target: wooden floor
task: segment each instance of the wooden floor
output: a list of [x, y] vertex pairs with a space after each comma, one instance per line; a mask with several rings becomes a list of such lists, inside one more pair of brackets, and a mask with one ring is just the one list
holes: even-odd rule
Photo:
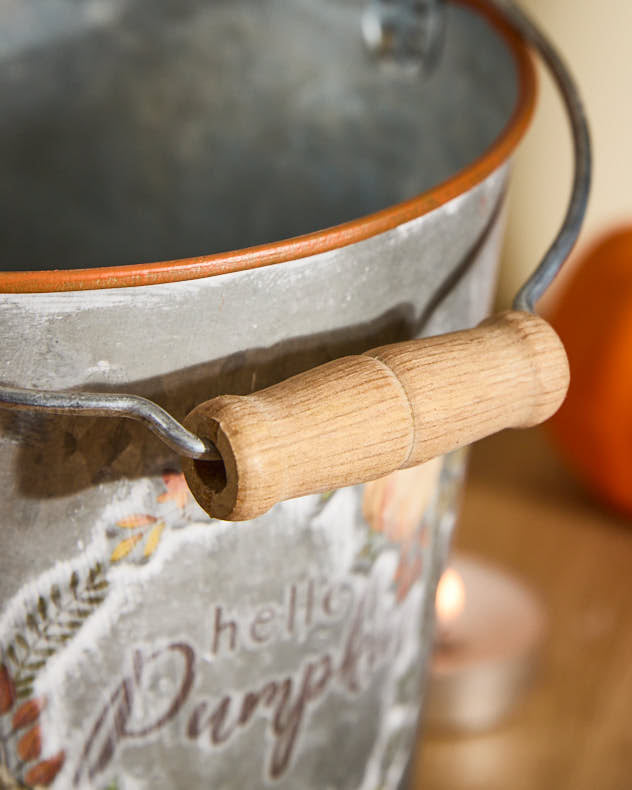
[[632, 790], [632, 522], [605, 511], [580, 489], [553, 454], [543, 434], [537, 431], [507, 432], [482, 442], [474, 449], [462, 516], [454, 545], [458, 551], [486, 558], [519, 575], [538, 592], [548, 611], [549, 627], [540, 670], [532, 688], [511, 720], [489, 733], [467, 737], [423, 737], [412, 783], [414, 790], [628, 790]]

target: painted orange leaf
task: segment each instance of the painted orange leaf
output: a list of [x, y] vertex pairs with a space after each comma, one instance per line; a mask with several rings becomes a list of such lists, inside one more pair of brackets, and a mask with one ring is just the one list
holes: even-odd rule
[[32, 786], [43, 786], [47, 787], [51, 784], [62, 767], [65, 759], [65, 752], [61, 751], [56, 755], [39, 763], [28, 771], [24, 777], [26, 784]]
[[186, 506], [190, 496], [190, 493], [185, 481], [184, 475], [180, 473], [170, 472], [163, 473], [163, 481], [168, 491], [158, 496], [157, 501], [161, 503], [173, 501], [182, 509]]
[[17, 752], [19, 756], [24, 762], [28, 762], [38, 758], [41, 752], [41, 731], [39, 726], [37, 725], [25, 733], [20, 739], [17, 744]]
[[147, 557], [151, 556], [156, 549], [160, 541], [165, 526], [165, 522], [158, 522], [151, 530], [148, 536], [144, 549], [144, 556]]
[[127, 529], [131, 529], [155, 523], [157, 519], [153, 516], [148, 514], [134, 514], [117, 522], [117, 526]]
[[141, 532], [119, 542], [111, 554], [111, 562], [116, 562], [126, 557], [143, 537]]
[[425, 511], [431, 502], [437, 485], [443, 459], [437, 458], [418, 466], [398, 471], [365, 485], [363, 500], [363, 511], [365, 518], [373, 531], [382, 533], [392, 542], [405, 546], [419, 528]]
[[411, 588], [420, 576], [422, 569], [422, 561], [420, 556], [411, 557], [405, 555], [400, 557], [399, 563], [394, 575], [394, 580], [396, 584], [396, 600], [401, 603], [406, 597]]
[[41, 712], [46, 706], [46, 698], [34, 698], [28, 700], [19, 706], [13, 715], [12, 724], [14, 730], [21, 729], [34, 723], [38, 719]]
[[16, 696], [14, 684], [8, 669], [3, 663], [0, 667], [0, 714], [4, 714], [10, 711], [15, 701]]

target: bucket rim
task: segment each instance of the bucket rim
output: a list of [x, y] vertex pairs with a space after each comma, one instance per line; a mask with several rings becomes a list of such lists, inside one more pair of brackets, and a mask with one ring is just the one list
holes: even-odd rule
[[82, 269], [0, 272], [0, 293], [10, 294], [47, 293], [112, 289], [163, 284], [200, 279], [223, 274], [259, 268], [312, 256], [363, 241], [429, 213], [476, 186], [507, 161], [526, 132], [534, 112], [537, 88], [534, 64], [525, 42], [511, 28], [500, 11], [484, 0], [450, 0], [467, 7], [485, 17], [506, 44], [515, 64], [518, 88], [515, 106], [504, 128], [486, 151], [448, 179], [413, 197], [380, 210], [334, 226], [290, 238], [235, 250], [173, 260]]

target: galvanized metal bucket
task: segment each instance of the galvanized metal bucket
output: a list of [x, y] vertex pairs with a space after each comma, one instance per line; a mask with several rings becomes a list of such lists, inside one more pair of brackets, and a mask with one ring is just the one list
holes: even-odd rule
[[[523, 43], [494, 6], [471, 1], [447, 6], [441, 52], [430, 76], [367, 57], [361, 33], [363, 2], [145, 2], [141, 0], [24, 0], [0, 11], [2, 218], [0, 348], [0, 413], [0, 785], [96, 788], [248, 788], [376, 790], [399, 785], [417, 729], [424, 664], [431, 645], [434, 591], [449, 541], [462, 474], [461, 453], [369, 483], [284, 501], [259, 518], [234, 524], [207, 517], [184, 484], [177, 451], [195, 456], [206, 449], [175, 422], [211, 394], [251, 392], [328, 360], [383, 343], [473, 326], [489, 311], [501, 236], [503, 203], [510, 155], [527, 126], [534, 100], [534, 74]], [[138, 416], [160, 435], [130, 421], [101, 414]]]

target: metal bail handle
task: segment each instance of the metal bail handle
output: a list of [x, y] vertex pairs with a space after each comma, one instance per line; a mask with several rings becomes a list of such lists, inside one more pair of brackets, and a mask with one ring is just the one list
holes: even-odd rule
[[249, 396], [222, 396], [197, 406], [184, 421], [189, 429], [212, 442], [222, 457], [222, 461], [182, 461], [186, 479], [196, 499], [212, 516], [230, 520], [250, 519], [266, 511], [277, 501], [374, 479], [399, 469], [417, 464], [505, 428], [532, 426], [550, 417], [563, 402], [569, 383], [568, 360], [558, 336], [544, 320], [532, 314], [535, 305], [561, 267], [575, 243], [586, 211], [591, 171], [590, 139], [582, 104], [572, 77], [553, 47], [532, 22], [511, 0], [488, 0], [504, 14], [511, 27], [536, 48], [556, 82], [567, 111], [573, 138], [575, 172], [568, 208], [560, 230], [537, 269], [514, 298], [514, 312], [502, 314], [472, 330], [382, 347], [358, 356], [342, 358]]
[[187, 416], [185, 427], [154, 402], [135, 395], [53, 392], [0, 386], [0, 408], [68, 414], [126, 417], [142, 421], [182, 457], [185, 476], [197, 500], [214, 517], [238, 521], [261, 514], [279, 500], [374, 479], [397, 469], [409, 467], [507, 427], [528, 427], [549, 418], [564, 400], [569, 378], [566, 356], [559, 339], [544, 320], [532, 314], [535, 305], [565, 261], [579, 233], [587, 204], [591, 167], [590, 140], [582, 105], [572, 77], [552, 46], [531, 21], [511, 0], [486, 0], [502, 12], [510, 27], [536, 48], [556, 82], [566, 108], [573, 137], [575, 172], [566, 216], [545, 257], [514, 299], [514, 311], [492, 318], [472, 330], [391, 345], [335, 361], [248, 396], [222, 396], [199, 405]]

